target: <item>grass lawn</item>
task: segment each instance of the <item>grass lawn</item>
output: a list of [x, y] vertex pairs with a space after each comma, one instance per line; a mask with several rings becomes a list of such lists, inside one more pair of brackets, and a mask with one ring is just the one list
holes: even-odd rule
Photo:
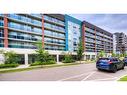
[[44, 69], [54, 67], [68, 66], [75, 65], [79, 65], [79, 63], [66, 63], [64, 64], [56, 64], [48, 65], [44, 65], [32, 66], [25, 68], [12, 69], [8, 70], [4, 70], [0, 71], [0, 73], [6, 73], [13, 72], [26, 71], [36, 69], [42, 69], [43, 68]]
[[120, 78], [118, 81], [127, 81], [127, 76], [123, 76], [125, 77]]
[[87, 64], [92, 63], [96, 63], [96, 61], [94, 59], [93, 61], [89, 60], [86, 60], [81, 62]]

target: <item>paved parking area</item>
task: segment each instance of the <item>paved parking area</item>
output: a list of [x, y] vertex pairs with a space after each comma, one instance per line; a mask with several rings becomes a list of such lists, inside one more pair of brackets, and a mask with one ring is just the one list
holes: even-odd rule
[[25, 71], [10, 73], [0, 74], [0, 81], [113, 81], [118, 80], [121, 76], [126, 75], [127, 75], [127, 68], [126, 66], [124, 70], [119, 70], [119, 71], [115, 73], [104, 71], [98, 71], [96, 68], [95, 64], [82, 64], [78, 65], [68, 66], [58, 67], [43, 69], [39, 69], [35, 70]]

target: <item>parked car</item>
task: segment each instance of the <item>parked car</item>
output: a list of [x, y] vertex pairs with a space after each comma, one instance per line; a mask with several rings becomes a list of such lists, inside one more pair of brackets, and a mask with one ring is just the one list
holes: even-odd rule
[[126, 56], [123, 60], [123, 61], [127, 67], [127, 58]]
[[122, 61], [117, 58], [99, 58], [97, 62], [96, 63], [96, 68], [99, 70], [103, 70], [101, 69], [111, 71], [115, 73], [118, 69], [124, 69], [125, 65], [123, 61]]

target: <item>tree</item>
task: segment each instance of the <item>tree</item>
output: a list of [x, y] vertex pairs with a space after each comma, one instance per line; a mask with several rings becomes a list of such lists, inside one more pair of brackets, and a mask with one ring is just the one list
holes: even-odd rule
[[83, 46], [81, 38], [80, 41], [78, 45], [77, 52], [77, 58], [80, 62], [81, 64], [81, 61], [83, 54], [84, 51]]
[[105, 56], [105, 52], [104, 51], [100, 51], [98, 55], [99, 59], [100, 57], [104, 57]]
[[43, 42], [39, 41], [36, 43], [35, 44], [37, 47], [36, 53], [36, 57], [37, 59], [36, 60], [40, 63], [46, 63], [47, 61], [47, 63], [51, 61], [54, 61], [55, 64], [55, 60], [53, 56], [49, 55], [48, 51], [45, 51], [43, 47], [42, 48], [42, 43]]
[[112, 53], [112, 57], [116, 57], [117, 56], [113, 51]]
[[0, 54], [3, 54], [5, 52], [2, 48], [2, 50], [0, 50]]
[[17, 64], [19, 60], [19, 56], [13, 51], [6, 51], [8, 52], [4, 52], [5, 62], [5, 64]]
[[63, 63], [69, 63], [74, 62], [73, 57], [72, 59], [72, 55], [69, 51], [68, 53], [64, 55], [64, 58]]

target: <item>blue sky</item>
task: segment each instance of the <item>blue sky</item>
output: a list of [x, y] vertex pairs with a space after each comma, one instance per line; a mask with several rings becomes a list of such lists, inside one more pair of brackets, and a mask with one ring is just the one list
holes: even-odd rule
[[72, 16], [81, 20], [84, 20], [89, 22], [106, 30], [113, 33], [116, 32], [123, 32], [127, 34], [127, 14], [69, 14]]

